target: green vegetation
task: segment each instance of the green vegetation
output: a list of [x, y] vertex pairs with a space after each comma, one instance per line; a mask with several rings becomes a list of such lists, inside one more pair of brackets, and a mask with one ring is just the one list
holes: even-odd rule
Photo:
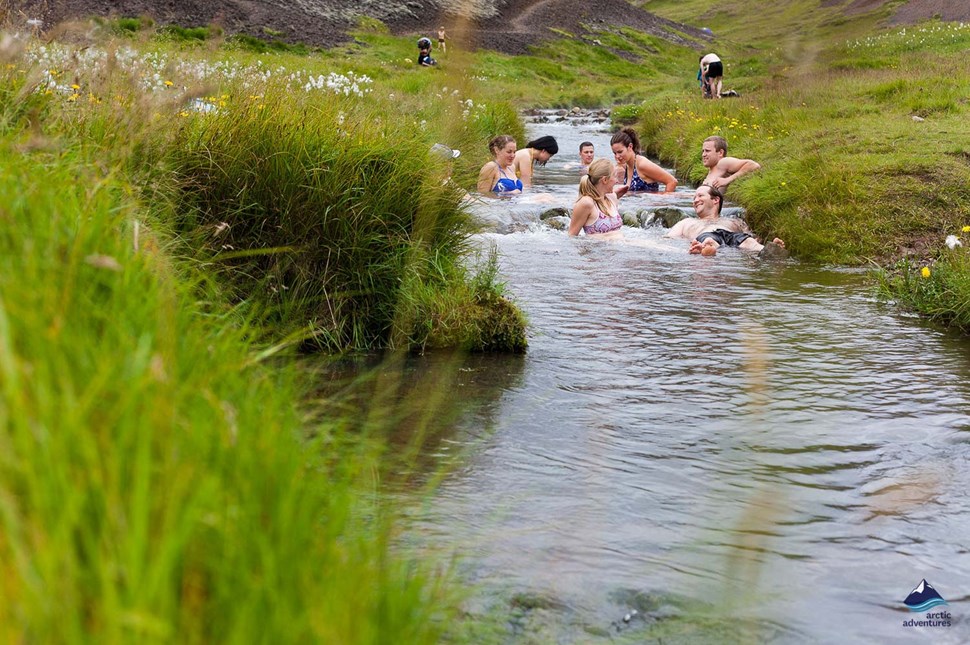
[[[942, 240], [970, 221], [970, 167], [966, 142], [956, 135], [967, 118], [970, 78], [953, 72], [970, 42], [970, 26], [935, 22], [887, 30], [875, 26], [889, 8], [871, 14], [840, 16], [835, 8], [819, 8], [813, 3], [789, 3], [768, 8], [755, 17], [740, 3], [693, 2], [651, 2], [645, 7], [672, 18], [710, 26], [720, 38], [711, 45], [728, 62], [724, 87], [740, 89], [742, 99], [705, 102], [691, 94], [670, 90], [639, 105], [642, 137], [651, 152], [675, 164], [679, 174], [697, 182], [705, 176], [697, 152], [702, 139], [715, 133], [727, 137], [730, 154], [758, 159], [764, 170], [731, 188], [731, 198], [745, 205], [755, 231], [784, 238], [798, 258], [831, 262], [892, 264], [899, 273], [931, 263], [943, 249]], [[961, 321], [963, 316], [954, 287], [928, 290], [928, 286], [962, 271], [951, 252], [939, 256], [945, 267], [927, 282], [916, 274], [882, 282], [898, 299], [942, 320]]]
[[[294, 76], [256, 64], [239, 50], [215, 64], [202, 51], [162, 38], [152, 53], [86, 46], [84, 56], [54, 43], [24, 53], [5, 49], [0, 64], [0, 213], [3, 217], [0, 316], [0, 640], [49, 642], [106, 641], [436, 642], [455, 600], [441, 573], [395, 548], [395, 514], [382, 495], [383, 475], [408, 466], [389, 459], [386, 438], [398, 419], [393, 408], [363, 419], [332, 402], [308, 402], [313, 386], [292, 360], [297, 344], [328, 348], [438, 346], [522, 350], [525, 342], [522, 314], [501, 295], [494, 257], [477, 261], [465, 242], [472, 227], [455, 189], [440, 190], [448, 169], [427, 153], [433, 141], [479, 143], [495, 132], [521, 129], [511, 108], [463, 91], [433, 101], [349, 73], [330, 76], [329, 59]], [[226, 70], [218, 83], [195, 74], [213, 71]]]
[[303, 395], [294, 369], [263, 364], [249, 337], [261, 334], [244, 304], [230, 308], [200, 266], [179, 257], [181, 244], [165, 232], [165, 222], [138, 200], [119, 168], [104, 157], [105, 150], [61, 137], [48, 141], [23, 139], [25, 123], [4, 102], [0, 170], [0, 208], [5, 224], [0, 240], [0, 412], [3, 422], [0, 444], [0, 638], [5, 641], [72, 642], [213, 642], [436, 642], [435, 612], [446, 605], [433, 572], [388, 552], [392, 518], [372, 494], [380, 444], [362, 435], [347, 436], [338, 417], [305, 426], [296, 404]]
[[[765, 169], [731, 187], [758, 232], [782, 236], [801, 259], [837, 262], [901, 261], [882, 276], [884, 294], [942, 321], [969, 329], [970, 157], [964, 138], [970, 79], [959, 74], [970, 31], [932, 22], [917, 28], [880, 30], [871, 14], [848, 18], [806, 0], [750, 10], [750, 3], [664, 0], [646, 3], [646, 9], [713, 29], [739, 100], [701, 101], [694, 80], [697, 51], [625, 29], [562, 37], [521, 58], [451, 48], [437, 69], [417, 68], [413, 39], [391, 37], [378, 21], [362, 20], [358, 42], [326, 51], [238, 37], [211, 51], [217, 30], [162, 27], [141, 19], [114, 20], [104, 31], [145, 48], [131, 59], [112, 42], [105, 67], [83, 69], [93, 55], [19, 59], [6, 48], [0, 66], [0, 245], [0, 415], [0, 635], [4, 640], [430, 642], [438, 639], [453, 597], [434, 572], [393, 549], [394, 518], [379, 494], [394, 411], [361, 421], [353, 409], [305, 410], [309, 385], [290, 363], [294, 349], [446, 347], [523, 350], [525, 343], [522, 315], [502, 295], [494, 254], [475, 260], [465, 240], [473, 230], [455, 186], [441, 188], [448, 172], [457, 186], [472, 186], [490, 137], [504, 133], [524, 137], [515, 107], [613, 107], [616, 123], [634, 121], [651, 152], [675, 164], [680, 178], [701, 180], [699, 141], [713, 133], [728, 137], [733, 155], [758, 159]], [[451, 169], [427, 153], [436, 140], [464, 150]], [[947, 234], [957, 234], [964, 246], [943, 247]]]
[[879, 273], [879, 289], [882, 296], [890, 301], [894, 299], [929, 318], [943, 324], [956, 327], [970, 334], [970, 250], [970, 226], [964, 226], [960, 232], [948, 236], [949, 244], [938, 253], [933, 260], [921, 266], [918, 262], [903, 260]]

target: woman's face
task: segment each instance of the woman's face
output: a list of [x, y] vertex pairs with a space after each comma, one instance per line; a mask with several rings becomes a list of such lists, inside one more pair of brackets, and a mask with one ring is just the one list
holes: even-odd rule
[[614, 168], [610, 174], [600, 179], [597, 185], [597, 188], [600, 193], [604, 195], [608, 194], [612, 192], [617, 182], [615, 175]]
[[635, 156], [632, 146], [627, 146], [621, 143], [614, 143], [611, 147], [612, 150], [617, 163], [622, 164], [628, 164]]
[[496, 151], [495, 159], [501, 166], [509, 166], [513, 164], [516, 151], [516, 144], [514, 141], [510, 141], [502, 148]]
[[545, 150], [540, 150], [536, 156], [536, 160], [540, 163], [543, 164], [547, 163], [552, 156], [552, 154]]

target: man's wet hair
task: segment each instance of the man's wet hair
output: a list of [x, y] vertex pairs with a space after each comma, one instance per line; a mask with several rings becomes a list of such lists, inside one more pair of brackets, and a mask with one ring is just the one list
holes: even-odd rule
[[716, 136], [711, 136], [705, 139], [704, 142], [713, 142], [714, 144], [715, 151], [722, 151], [726, 156], [728, 147], [726, 139], [723, 137], [714, 135]]
[[715, 187], [711, 185], [707, 184], [702, 184], [701, 187], [706, 187], [711, 198], [719, 200], [718, 201], [717, 213], [720, 217], [724, 201], [724, 194]]
[[583, 141], [579, 146], [579, 151], [581, 152], [584, 148], [588, 146], [590, 147], [594, 147], [593, 143], [589, 141]]

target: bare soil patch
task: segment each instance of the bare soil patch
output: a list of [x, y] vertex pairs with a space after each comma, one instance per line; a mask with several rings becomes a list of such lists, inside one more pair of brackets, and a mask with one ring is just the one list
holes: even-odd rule
[[349, 41], [356, 22], [349, 16], [358, 10], [384, 22], [396, 34], [424, 35], [435, 39], [438, 26], [447, 26], [449, 38], [462, 47], [491, 49], [510, 54], [528, 54], [528, 47], [558, 36], [556, 30], [576, 36], [587, 35], [598, 29], [629, 27], [686, 45], [707, 37], [697, 28], [672, 22], [633, 6], [624, 0], [601, 0], [595, 4], [584, 0], [496, 0], [487, 7], [495, 15], [472, 18], [442, 11], [437, 0], [415, 0], [374, 3], [331, 0], [8, 0], [0, 0], [0, 12], [15, 24], [30, 18], [43, 20], [46, 26], [93, 17], [149, 17], [161, 24], [174, 24], [184, 27], [219, 25], [228, 34], [241, 33], [263, 38], [275, 37], [293, 43], [301, 42], [312, 46], [329, 47]]
[[[558, 36], [558, 31], [592, 40], [597, 30], [629, 27], [678, 43], [701, 47], [708, 36], [695, 27], [669, 21], [621, 0], [502, 0], [482, 2], [474, 18], [444, 11], [439, 7], [450, 5], [446, 0], [250, 0], [0, 0], [0, 18], [17, 25], [30, 18], [43, 20], [48, 27], [62, 22], [93, 17], [150, 17], [161, 24], [175, 24], [185, 27], [219, 25], [229, 34], [239, 33], [320, 47], [331, 47], [348, 41], [355, 26], [353, 14], [363, 14], [381, 20], [396, 34], [424, 35], [434, 39], [438, 27], [445, 25], [452, 42], [463, 47], [491, 49], [510, 54], [526, 54], [530, 47]], [[889, 21], [893, 24], [909, 24], [937, 16], [944, 20], [970, 20], [970, 0], [910, 0], [897, 8]], [[825, 0], [825, 5], [842, 4], [846, 15], [869, 11], [885, 4], [890, 0]]]

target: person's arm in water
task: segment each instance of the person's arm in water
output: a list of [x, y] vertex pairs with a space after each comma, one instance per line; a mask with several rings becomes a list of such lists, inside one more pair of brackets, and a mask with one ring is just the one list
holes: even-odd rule
[[760, 170], [761, 166], [755, 161], [748, 159], [742, 159], [731, 157], [725, 157], [718, 162], [716, 168], [718, 176], [711, 180], [710, 184], [722, 192], [726, 189], [728, 185], [740, 177], [750, 173]]
[[574, 206], [568, 230], [569, 236], [577, 236], [590, 217], [593, 212], [595, 205], [592, 199], [588, 196], [584, 196], [579, 199]]
[[665, 188], [664, 193], [673, 193], [678, 183], [675, 177], [660, 166], [641, 156], [637, 156], [635, 163], [637, 164], [638, 175], [642, 178], [646, 177], [654, 181], [664, 184]]
[[625, 183], [625, 170], [623, 166], [616, 166], [613, 172], [613, 178], [616, 182], [614, 186], [613, 191], [617, 199], [623, 197], [629, 190], [629, 185]]
[[528, 187], [532, 185], [533, 168], [532, 167], [532, 157], [529, 147], [516, 152], [514, 163], [514, 167], [520, 180], [522, 181], [524, 187]]
[[482, 167], [477, 184], [477, 191], [485, 195], [492, 194], [492, 190], [498, 182], [499, 176], [499, 168], [496, 162], [489, 162]]

